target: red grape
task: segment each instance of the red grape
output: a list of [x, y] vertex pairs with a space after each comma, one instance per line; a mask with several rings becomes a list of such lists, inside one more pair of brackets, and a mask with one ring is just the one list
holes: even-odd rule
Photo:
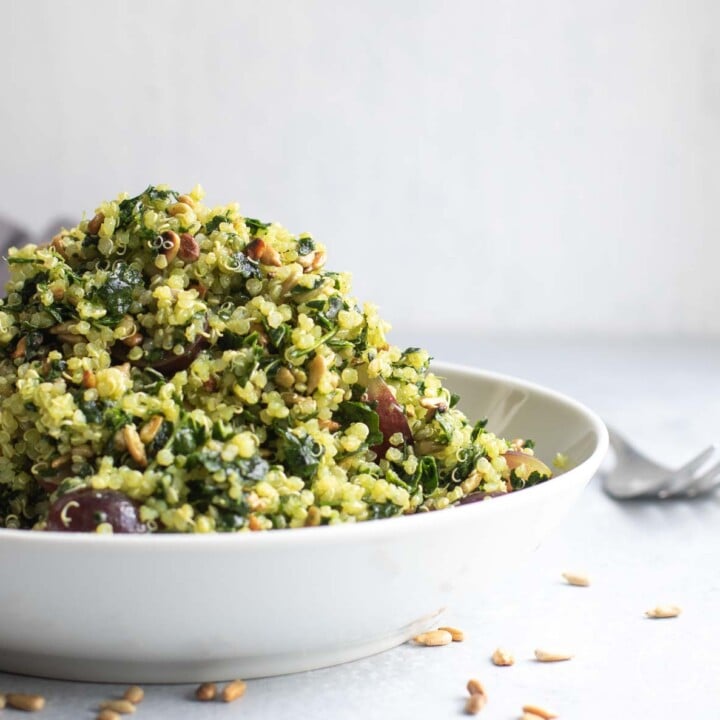
[[112, 527], [114, 533], [147, 533], [147, 527], [140, 521], [136, 505], [123, 493], [112, 490], [95, 490], [91, 488], [86, 488], [63, 495], [50, 506], [47, 523], [47, 530], [66, 532], [95, 532], [100, 523], [107, 523]]

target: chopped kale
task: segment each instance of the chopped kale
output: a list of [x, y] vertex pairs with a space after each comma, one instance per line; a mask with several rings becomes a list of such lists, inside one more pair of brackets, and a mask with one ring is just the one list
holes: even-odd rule
[[259, 230], [263, 230], [270, 226], [271, 223], [265, 223], [259, 220], [252, 218], [244, 218], [245, 224], [251, 233], [255, 233], [259, 231]]
[[38, 331], [31, 331], [26, 336], [26, 340], [25, 359], [29, 361], [41, 357], [45, 354], [45, 342], [43, 333]]
[[471, 441], [474, 442], [483, 431], [488, 423], [488, 418], [486, 417], [476, 422], [473, 428], [471, 436]]
[[92, 293], [91, 299], [105, 307], [107, 312], [105, 320], [109, 322], [118, 322], [128, 311], [133, 301], [133, 292], [144, 285], [142, 274], [133, 266], [119, 260], [109, 272], [106, 281]]
[[80, 398], [77, 402], [78, 409], [83, 413], [87, 424], [98, 424], [102, 422], [105, 408], [103, 405], [102, 401], [92, 400], [85, 400]]
[[205, 226], [206, 234], [209, 235], [216, 231], [222, 223], [226, 222], [230, 222], [229, 216], [224, 215], [216, 215], [207, 222]]
[[439, 484], [439, 478], [437, 464], [435, 458], [431, 456], [420, 457], [417, 469], [413, 478], [413, 487], [422, 487], [424, 494], [429, 495], [437, 489]]
[[142, 192], [140, 195], [130, 198], [125, 199], [119, 203], [118, 212], [118, 219], [117, 228], [120, 230], [126, 230], [130, 228], [135, 219], [136, 212], [139, 212], [141, 206]]
[[315, 250], [315, 243], [311, 237], [307, 237], [303, 238], [299, 238], [297, 248], [298, 255], [303, 256], [307, 255]]
[[345, 304], [342, 299], [340, 295], [332, 295], [327, 302], [327, 308], [324, 313], [327, 318], [331, 320], [335, 320], [339, 312], [344, 308]]
[[45, 377], [46, 380], [51, 381], [61, 377], [63, 373], [67, 370], [67, 362], [61, 358], [57, 360], [53, 360], [49, 365], [49, 369]]
[[132, 419], [128, 414], [118, 407], [114, 405], [111, 405], [104, 410], [103, 417], [103, 423], [111, 432], [111, 434], [115, 432], [123, 427], [132, 423]]
[[339, 405], [334, 417], [345, 427], [354, 422], [364, 423], [370, 430], [367, 440], [369, 446], [377, 445], [383, 441], [383, 435], [380, 429], [379, 414], [366, 404], [361, 402], [345, 401]]
[[388, 502], [389, 503], [371, 503], [369, 506], [369, 514], [371, 519], [383, 519], [393, 517], [402, 513], [402, 508], [392, 503]]
[[152, 458], [155, 457], [160, 450], [165, 447], [172, 436], [173, 430], [173, 424], [167, 421], [163, 421], [163, 422], [152, 440], [146, 446], [147, 455]]
[[439, 428], [436, 440], [439, 443], [445, 445], [449, 444], [452, 440], [452, 436], [454, 430], [452, 422], [448, 419], [444, 413], [438, 413], [440, 412], [434, 414], [433, 421]]
[[173, 450], [176, 454], [185, 455], [190, 455], [203, 445], [207, 438], [207, 433], [204, 426], [196, 423], [190, 418], [186, 417], [183, 421], [182, 425], [175, 431], [173, 439]]
[[322, 447], [309, 435], [299, 437], [287, 429], [278, 427], [277, 431], [280, 437], [279, 448], [280, 456], [291, 475], [295, 475], [305, 480], [309, 480], [314, 476], [323, 453]]
[[[49, 277], [48, 272], [41, 272], [24, 281], [23, 286], [19, 293], [23, 304], [27, 305], [38, 290], [38, 285], [47, 281]], [[26, 260], [23, 258], [19, 258], [15, 260]]]
[[246, 256], [243, 252], [236, 252], [231, 257], [231, 266], [232, 270], [240, 275], [245, 279], [256, 278], [260, 276], [260, 271], [259, 264]]
[[280, 350], [283, 344], [284, 339], [288, 333], [288, 327], [284, 323], [275, 328], [269, 327], [266, 328], [268, 336], [272, 345], [276, 350]]
[[176, 202], [179, 194], [178, 192], [170, 189], [161, 190], [153, 186], [149, 186], [144, 193], [150, 201], [169, 201]]

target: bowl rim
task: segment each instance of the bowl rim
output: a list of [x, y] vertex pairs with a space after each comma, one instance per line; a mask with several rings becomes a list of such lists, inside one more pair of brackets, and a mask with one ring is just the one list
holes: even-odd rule
[[[457, 513], [474, 513], [480, 517], [496, 505], [494, 501], [473, 503], [447, 508], [442, 511], [427, 512], [376, 520], [315, 527], [292, 528], [254, 533], [221, 533], [193, 534], [189, 533], [104, 535], [93, 533], [66, 533], [55, 531], [36, 532], [24, 529], [0, 529], [0, 544], [7, 543], [58, 547], [76, 545], [93, 547], [104, 546], [104, 550], [134, 547], [140, 552], [149, 549], [167, 551], [179, 546], [185, 551], [210, 548], [244, 550], [273, 547], [289, 543], [294, 547], [321, 540], [329, 544], [352, 542], [362, 539], [377, 541], [408, 533], [421, 532], [432, 525], [441, 527], [458, 519]], [[609, 441], [607, 428], [598, 415], [583, 404], [564, 394], [537, 383], [501, 373], [455, 363], [438, 361], [431, 364], [431, 371], [439, 376], [448, 371], [488, 380], [525, 390], [565, 406], [583, 416], [594, 433], [595, 446], [591, 454], [582, 462], [547, 482], [503, 496], [502, 506], [508, 508], [530, 501], [551, 487], [571, 484], [590, 466], [595, 473], [606, 453]]]

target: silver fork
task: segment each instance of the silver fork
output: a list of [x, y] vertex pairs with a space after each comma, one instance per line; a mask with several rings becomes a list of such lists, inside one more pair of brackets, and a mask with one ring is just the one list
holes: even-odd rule
[[606, 492], [616, 499], [628, 499], [642, 497], [650, 497], [664, 499], [681, 496], [692, 497], [708, 493], [720, 486], [720, 445], [712, 444], [679, 468], [673, 470], [657, 463], [641, 453], [613, 428], [608, 427], [611, 446], [616, 458], [615, 466], [603, 477], [603, 486]]

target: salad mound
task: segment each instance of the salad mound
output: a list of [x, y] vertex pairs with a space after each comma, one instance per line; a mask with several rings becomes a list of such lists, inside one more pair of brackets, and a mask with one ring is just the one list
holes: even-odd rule
[[429, 353], [419, 348], [400, 349], [387, 343], [388, 325], [369, 302], [361, 306], [352, 296], [349, 273], [326, 270], [326, 247], [307, 234], [293, 235], [279, 225], [242, 216], [237, 205], [205, 207], [201, 187], [182, 195], [163, 185], [101, 204], [95, 214], [41, 246], [29, 245], [9, 252], [11, 279], [0, 305], [0, 527], [101, 532], [199, 532], [264, 530], [361, 521], [438, 509], [519, 489], [547, 479], [551, 471], [533, 455], [531, 441], [496, 438], [480, 420], [472, 424], [456, 406], [458, 399], [429, 368]]

